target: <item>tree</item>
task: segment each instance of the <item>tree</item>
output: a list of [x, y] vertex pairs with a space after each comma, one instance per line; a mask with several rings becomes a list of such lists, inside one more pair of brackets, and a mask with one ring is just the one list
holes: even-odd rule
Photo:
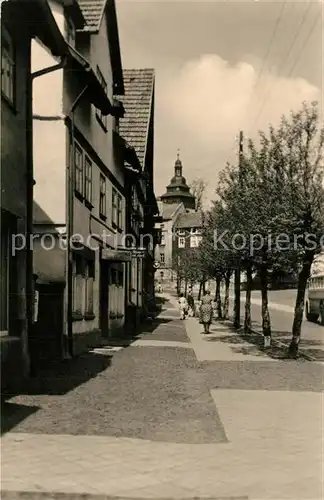
[[207, 185], [207, 183], [203, 178], [197, 177], [192, 181], [189, 185], [191, 192], [195, 198], [195, 211], [202, 211], [204, 206], [205, 197]]
[[[215, 298], [217, 311], [219, 319], [225, 318], [228, 319], [229, 290], [230, 278], [233, 270], [231, 256], [231, 252], [230, 248], [227, 249], [222, 246], [218, 247], [217, 242], [217, 235], [225, 231], [227, 227], [226, 222], [227, 222], [226, 213], [220, 201], [213, 202], [211, 210], [206, 214], [202, 242], [200, 249], [201, 253], [201, 267], [205, 277], [215, 279], [216, 283], [216, 287]], [[225, 291], [224, 308], [222, 308], [221, 293], [221, 282], [225, 279]]]
[[301, 334], [301, 329], [304, 311], [305, 292], [312, 265], [316, 256], [323, 249], [324, 219], [324, 174], [323, 161], [324, 139], [324, 127], [320, 120], [319, 107], [318, 103], [314, 102], [310, 104], [304, 103], [299, 111], [291, 113], [289, 118], [283, 118], [276, 137], [276, 147], [278, 156], [281, 160], [284, 185], [283, 192], [289, 208], [286, 217], [285, 225], [290, 234], [290, 243], [289, 250], [291, 261], [298, 270], [298, 282], [291, 341], [289, 348], [289, 354], [293, 357], [297, 357]]
[[185, 292], [186, 294], [188, 284], [193, 285], [200, 282], [202, 275], [200, 260], [200, 254], [198, 248], [178, 248], [173, 257], [172, 269], [176, 272], [177, 275], [178, 287], [179, 290], [183, 281], [185, 285]]

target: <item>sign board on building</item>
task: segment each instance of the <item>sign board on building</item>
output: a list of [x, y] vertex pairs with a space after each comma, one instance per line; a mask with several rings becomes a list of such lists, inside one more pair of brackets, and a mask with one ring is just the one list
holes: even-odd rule
[[127, 247], [124, 249], [123, 247], [122, 251], [124, 252], [131, 253], [132, 258], [143, 258], [145, 257], [147, 252], [146, 248], [136, 247]]
[[146, 251], [141, 249], [132, 249], [132, 251], [131, 253], [133, 258], [144, 258], [146, 254]]
[[108, 249], [103, 249], [102, 252], [102, 259], [117, 262], [130, 262], [132, 259], [132, 253], [129, 251], [124, 251]]

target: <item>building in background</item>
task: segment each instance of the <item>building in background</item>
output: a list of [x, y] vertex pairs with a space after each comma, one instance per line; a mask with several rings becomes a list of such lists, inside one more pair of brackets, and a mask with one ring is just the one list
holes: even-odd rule
[[[114, 251], [122, 246], [125, 227], [124, 152], [114, 140], [114, 131], [123, 112], [122, 106], [113, 99], [115, 94], [123, 94], [124, 90], [115, 5], [113, 0], [68, 2], [61, 0], [52, 0], [50, 5], [60, 31], [67, 45], [67, 53], [64, 59], [56, 60], [38, 43], [33, 44], [32, 61], [35, 70], [51, 69], [42, 76], [34, 87], [34, 164], [36, 185], [34, 191], [35, 206], [40, 207], [35, 212], [34, 223], [39, 236], [34, 239], [39, 251], [35, 252], [34, 267], [41, 276], [46, 275], [46, 279], [41, 285], [48, 288], [47, 299], [58, 293], [56, 276], [64, 276], [64, 290], [53, 304], [60, 316], [55, 325], [56, 332], [50, 333], [39, 325], [38, 332], [41, 336], [47, 335], [57, 337], [57, 344], [62, 346], [61, 355], [76, 354], [101, 341], [101, 337], [108, 337], [122, 329], [125, 321], [125, 262]], [[63, 247], [65, 259], [61, 258], [62, 253], [44, 247], [40, 240], [48, 229], [37, 216], [45, 214], [52, 223], [58, 244]], [[50, 277], [43, 263], [52, 255], [57, 267]], [[42, 314], [42, 296], [40, 295], [39, 313], [45, 322], [47, 317]], [[38, 344], [44, 344], [44, 338], [37, 338]], [[44, 299], [44, 307], [49, 308], [48, 300]], [[49, 292], [55, 286], [55, 294]], [[53, 324], [47, 324], [48, 328], [54, 328]]]
[[156, 252], [156, 263], [158, 267], [156, 273], [156, 281], [166, 285], [175, 279], [175, 273], [173, 269], [173, 244], [175, 236], [174, 231], [174, 225], [179, 215], [185, 213], [185, 208], [182, 203], [176, 204], [166, 204], [161, 201], [158, 201], [159, 211], [161, 218], [161, 222], [156, 223], [156, 227], [161, 233], [160, 243], [157, 245]]
[[[187, 212], [179, 214], [174, 224], [173, 230], [174, 236], [173, 241], [172, 256], [173, 266], [176, 270], [177, 278], [177, 288], [180, 292], [181, 285], [184, 280], [185, 294], [187, 291], [187, 286], [195, 283], [190, 283], [190, 278], [188, 277], [194, 275], [196, 253], [202, 240], [203, 234], [203, 212]], [[191, 273], [188, 270], [188, 266], [192, 266]]]
[[178, 215], [175, 221], [174, 226], [174, 232], [175, 236], [173, 240], [173, 252], [180, 250], [185, 250], [191, 248], [198, 248], [202, 239], [203, 219], [202, 212], [186, 212]]
[[161, 240], [157, 248], [156, 256], [158, 269], [156, 273], [156, 282], [169, 283], [176, 279], [176, 274], [173, 261], [175, 244], [177, 244], [177, 236], [175, 232], [175, 223], [182, 214], [190, 213], [194, 213], [195, 207], [195, 197], [190, 191], [183, 173], [183, 167], [178, 153], [174, 166], [174, 175], [166, 189], [166, 192], [160, 197], [158, 202], [159, 206], [159, 211], [162, 221], [156, 224], [156, 228], [161, 231]]
[[161, 197], [161, 201], [165, 204], [178, 204], [183, 203], [186, 210], [195, 210], [195, 198], [190, 191], [185, 178], [182, 174], [183, 167], [178, 153], [178, 156], [174, 166], [174, 175], [171, 180], [169, 184], [165, 193]]
[[1, 4], [1, 165], [1, 288], [0, 292], [1, 302], [0, 318], [1, 322], [1, 354], [2, 392], [14, 391], [30, 371], [30, 344], [33, 328], [33, 276], [31, 248], [29, 244], [32, 234], [33, 174], [32, 149], [32, 85], [37, 79], [38, 74], [32, 74], [31, 61], [31, 43], [33, 38], [39, 39], [48, 52], [57, 57], [65, 56], [66, 46], [46, 0], [36, 0], [32, 2], [17, 2], [10, 0]]

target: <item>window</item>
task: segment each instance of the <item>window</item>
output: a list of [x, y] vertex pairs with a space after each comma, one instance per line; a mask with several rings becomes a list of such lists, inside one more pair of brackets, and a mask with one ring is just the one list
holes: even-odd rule
[[90, 203], [92, 202], [92, 163], [89, 157], [85, 156], [85, 196], [86, 200]]
[[117, 285], [117, 281], [118, 277], [117, 274], [117, 270], [115, 268], [111, 268], [110, 277], [110, 284], [113, 285]]
[[163, 230], [164, 228], [164, 224], [160, 224], [160, 229]]
[[122, 217], [123, 213], [122, 206], [122, 198], [118, 193], [117, 198], [117, 225], [120, 230], [123, 226], [123, 222]]
[[159, 244], [164, 245], [165, 245], [165, 236], [163, 233], [161, 236], [161, 243]]
[[163, 265], [165, 262], [165, 254], [164, 253], [160, 253], [160, 261]]
[[113, 189], [112, 194], [112, 224], [116, 226], [117, 226], [117, 193], [115, 189]]
[[115, 127], [115, 132], [119, 133], [119, 118], [117, 117], [115, 117], [114, 124], [115, 122], [114, 129]]
[[191, 233], [194, 234], [196, 233], [196, 228], [191, 228]]
[[107, 210], [106, 203], [106, 179], [104, 175], [102, 174], [100, 174], [100, 195], [99, 210], [100, 216], [106, 218], [106, 213], [107, 215], [106, 208]]
[[179, 237], [178, 242], [178, 247], [180, 248], [184, 248], [185, 246], [185, 238], [181, 237]]
[[201, 241], [201, 237], [199, 236], [191, 236], [190, 241], [190, 247], [195, 248], [199, 247], [199, 245]]
[[135, 186], [132, 186], [132, 208], [135, 212], [138, 208], [138, 199], [136, 190]]
[[90, 261], [86, 261], [85, 272], [85, 308], [86, 314], [93, 314], [93, 284], [95, 277], [95, 261], [89, 260]]
[[119, 270], [121, 271], [117, 271], [118, 275], [117, 274], [118, 278], [118, 281], [117, 286], [122, 287], [123, 287], [124, 280], [124, 276], [123, 271]]
[[123, 225], [123, 200], [121, 195], [113, 188], [112, 195], [112, 224], [116, 227], [120, 229], [122, 229]]
[[[101, 111], [102, 110], [97, 109], [96, 113], [97, 119], [98, 117], [99, 122], [103, 127], [106, 132], [107, 129], [107, 116], [103, 115]], [[107, 94], [107, 84], [98, 66], [97, 67], [97, 77], [106, 94]]]
[[9, 247], [10, 237], [9, 228], [3, 224], [3, 218], [1, 214], [2, 223], [1, 226], [1, 262], [0, 285], [0, 297], [1, 301], [0, 328], [1, 335], [7, 334], [9, 329], [9, 274], [9, 263], [10, 251]]
[[1, 86], [2, 94], [9, 100], [11, 104], [14, 104], [15, 94], [15, 52], [12, 39], [7, 31], [2, 27], [2, 33], [1, 42], [2, 46], [1, 51]]
[[75, 169], [75, 190], [80, 194], [83, 196], [84, 192], [83, 185], [83, 152], [81, 148], [75, 143], [75, 153], [74, 157]]
[[73, 254], [73, 268], [72, 272], [73, 280], [73, 312], [75, 313], [82, 314], [83, 306], [83, 294], [84, 272], [84, 265], [82, 257], [78, 254]]
[[192, 248], [198, 247], [197, 239], [196, 236], [192, 236], [190, 239], [190, 247], [194, 247]]
[[67, 43], [71, 45], [73, 47], [75, 47], [75, 28], [71, 20], [70, 19], [66, 19], [65, 22], [65, 36]]
[[181, 236], [185, 236], [185, 230], [181, 229], [180, 228], [177, 232], [178, 235]]

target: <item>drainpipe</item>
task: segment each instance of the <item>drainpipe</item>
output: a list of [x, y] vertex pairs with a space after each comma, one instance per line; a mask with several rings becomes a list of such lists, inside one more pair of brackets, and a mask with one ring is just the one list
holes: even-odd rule
[[[26, 303], [27, 325], [27, 345], [30, 344], [30, 339], [32, 335], [33, 321], [32, 323], [33, 301], [33, 246], [32, 242], [33, 228], [33, 188], [35, 183], [34, 179], [33, 162], [33, 82], [35, 78], [63, 68], [66, 62], [66, 58], [62, 58], [60, 62], [53, 66], [42, 69], [33, 73], [28, 73], [27, 78], [26, 101], [26, 154], [27, 158], [26, 173]], [[30, 351], [29, 354], [29, 372], [31, 368], [30, 363]]]
[[63, 354], [73, 357], [73, 276], [72, 278], [73, 268], [72, 241], [74, 224], [74, 197], [75, 175], [74, 163], [75, 153], [75, 142], [74, 138], [75, 132], [75, 111], [83, 96], [88, 88], [88, 84], [77, 97], [71, 107], [69, 114], [71, 121], [69, 129], [70, 147], [70, 154], [67, 171], [67, 193], [68, 197], [67, 210], [68, 214], [67, 235], [67, 304], [67, 322], [68, 352]]

